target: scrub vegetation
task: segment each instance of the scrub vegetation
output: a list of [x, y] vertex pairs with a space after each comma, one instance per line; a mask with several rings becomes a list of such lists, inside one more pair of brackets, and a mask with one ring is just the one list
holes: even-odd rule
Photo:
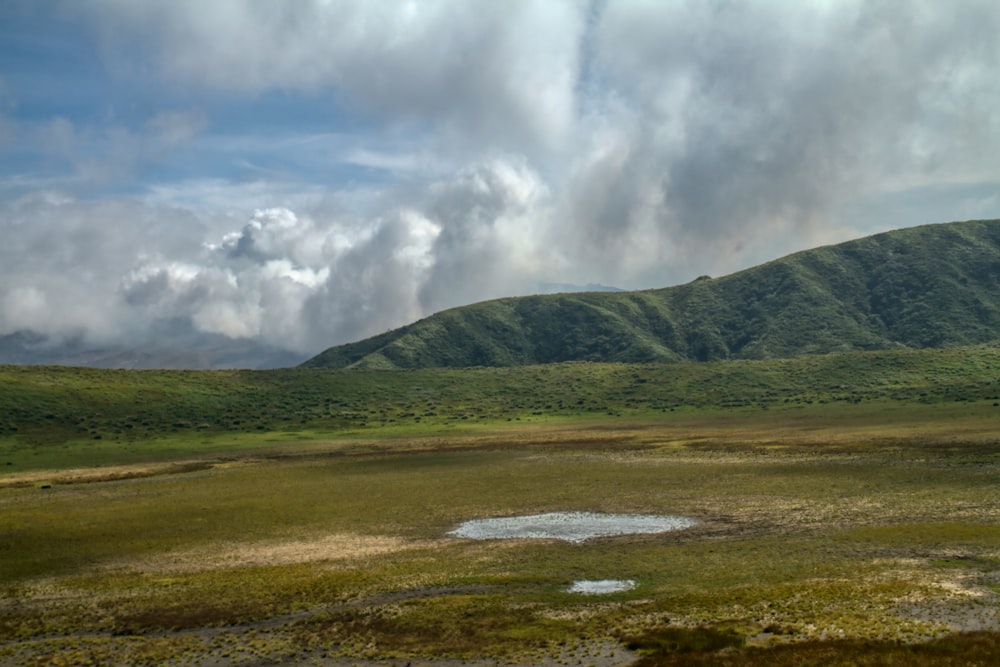
[[[0, 665], [475, 664], [623, 665], [726, 664], [987, 664], [1000, 648], [1000, 350], [979, 348], [871, 352], [777, 360], [662, 365], [572, 364], [502, 369], [393, 371], [137, 372], [5, 367], [0, 374]], [[465, 520], [559, 511], [682, 515], [700, 522], [682, 531], [587, 540], [469, 540], [447, 535]], [[632, 580], [636, 587], [599, 596], [569, 592], [578, 581]]]
[[584, 421], [608, 421], [618, 430], [637, 420], [715, 414], [726, 417], [789, 409], [791, 417], [830, 416], [851, 406], [850, 415], [867, 415], [872, 422], [892, 421], [900, 406], [907, 406], [903, 420], [921, 422], [918, 405], [952, 404], [960, 411], [1000, 403], [1000, 349], [996, 345], [935, 350], [884, 350], [753, 361], [661, 364], [566, 363], [512, 368], [426, 369], [404, 371], [291, 369], [268, 371], [132, 371], [77, 368], [0, 366], [0, 453], [8, 472], [103, 464], [162, 461], [319, 438], [389, 438], [496, 429], [497, 425], [537, 425]]

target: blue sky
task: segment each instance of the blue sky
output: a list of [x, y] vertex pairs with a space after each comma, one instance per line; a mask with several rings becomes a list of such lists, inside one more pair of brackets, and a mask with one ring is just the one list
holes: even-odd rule
[[[7, 138], [2, 165], [7, 178], [28, 177], [61, 185], [91, 199], [129, 191], [141, 193], [146, 185], [196, 179], [247, 180], [262, 174], [280, 174], [292, 180], [327, 182], [331, 162], [309, 142], [343, 150], [352, 137], [372, 130], [362, 114], [345, 113], [336, 100], [337, 90], [288, 91], [273, 85], [250, 91], [216, 91], [212, 87], [166, 81], [157, 70], [156, 54], [144, 50], [138, 35], [111, 44], [100, 38], [99, 29], [80, 7], [52, 2], [25, 2], [8, 5], [2, 25], [2, 92], [7, 123], [16, 124], [18, 131]], [[129, 162], [114, 177], [81, 184], [83, 164], [96, 168], [101, 163], [112, 163], [117, 158]], [[179, 145], [156, 149], [149, 146], [122, 146], [130, 142], [169, 142], [171, 132]], [[372, 173], [351, 168], [346, 176], [371, 179]], [[96, 12], [101, 2], [88, 4]]]
[[633, 289], [674, 285], [704, 274], [723, 275], [794, 251], [894, 228], [960, 219], [1000, 217], [1000, 8], [993, 2], [680, 2], [517, 0], [511, 2], [303, 0], [289, 3], [251, 0], [5, 0], [0, 9], [0, 335], [29, 330], [51, 337], [123, 345], [147, 343], [180, 325], [188, 330], [262, 342], [305, 354], [399, 326], [438, 310], [484, 299], [536, 292], [542, 284], [604, 284]]

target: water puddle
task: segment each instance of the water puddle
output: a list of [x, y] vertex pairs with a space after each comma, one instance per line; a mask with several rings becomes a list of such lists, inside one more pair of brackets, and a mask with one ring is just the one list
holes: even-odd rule
[[532, 515], [469, 520], [447, 534], [454, 536], [480, 540], [522, 538], [549, 539], [558, 539], [573, 543], [579, 543], [593, 538], [622, 535], [659, 533], [680, 530], [697, 525], [697, 521], [688, 517], [660, 515], [612, 514], [584, 512], [554, 512]]
[[628, 579], [626, 580], [580, 580], [576, 581], [569, 587], [568, 592], [592, 595], [600, 595], [626, 591], [631, 590], [636, 587], [636, 581]]

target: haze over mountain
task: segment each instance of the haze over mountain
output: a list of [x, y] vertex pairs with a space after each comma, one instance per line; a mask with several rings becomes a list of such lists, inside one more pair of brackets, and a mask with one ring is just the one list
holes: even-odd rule
[[354, 0], [3, 0], [0, 10], [0, 331], [22, 360], [134, 363], [136, 350], [161, 350], [147, 363], [181, 363], [184, 347], [214, 348], [213, 355], [187, 354], [191, 364], [270, 365], [274, 348], [302, 360], [334, 344], [358, 341], [455, 306], [539, 292], [539, 285], [610, 285], [634, 291], [684, 283], [702, 274], [726, 275], [796, 251], [918, 224], [1000, 217], [1000, 8], [996, 0], [661, 2], [561, 0], [358, 2]]
[[232, 339], [225, 336], [194, 331], [181, 322], [165, 323], [157, 341], [139, 345], [107, 344], [102, 345], [89, 342], [85, 338], [55, 339], [30, 331], [20, 331], [0, 337], [0, 364], [83, 366], [100, 368], [143, 369], [215, 369], [238, 368], [263, 369], [293, 366], [303, 361], [307, 356], [248, 339]]
[[410, 368], [444, 366], [509, 366], [578, 360], [632, 362], [768, 358], [853, 350], [949, 347], [1000, 341], [1000, 220], [959, 222], [908, 228], [799, 253], [721, 278], [704, 277], [680, 286], [636, 292], [565, 294], [500, 299], [445, 311], [404, 327], [360, 342], [331, 348], [303, 364], [310, 367]]

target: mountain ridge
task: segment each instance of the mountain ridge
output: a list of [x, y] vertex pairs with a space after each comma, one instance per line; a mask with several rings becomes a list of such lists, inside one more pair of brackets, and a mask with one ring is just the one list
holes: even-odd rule
[[776, 358], [853, 350], [950, 347], [988, 343], [1000, 339], [1000, 220], [973, 220], [911, 227], [802, 251], [720, 278], [703, 277], [682, 285], [628, 292], [589, 292], [504, 298], [446, 310], [400, 328], [364, 340], [330, 348], [302, 364], [306, 367], [401, 369], [431, 367], [511, 366], [571, 361], [654, 362]]

